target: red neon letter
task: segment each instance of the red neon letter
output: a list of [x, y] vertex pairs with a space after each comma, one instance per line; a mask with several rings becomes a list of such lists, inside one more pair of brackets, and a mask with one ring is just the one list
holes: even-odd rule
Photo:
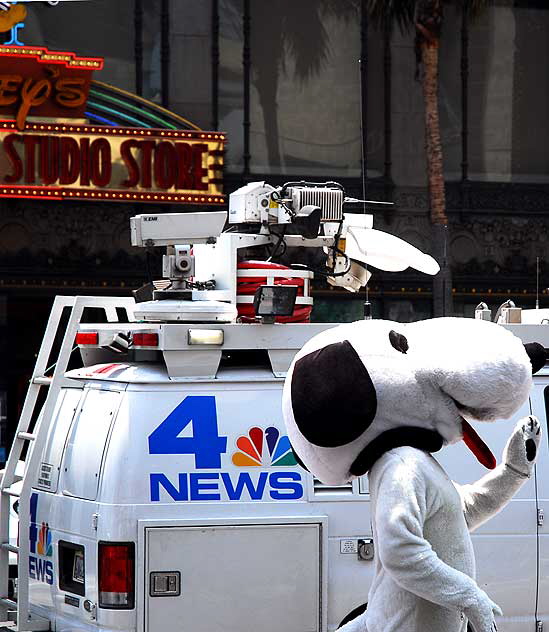
[[63, 185], [67, 185], [75, 183], [78, 179], [80, 172], [80, 153], [77, 141], [69, 137], [62, 137], [60, 143], [60, 153], [61, 173], [59, 182]]
[[44, 185], [50, 185], [56, 182], [59, 178], [59, 137], [53, 137], [43, 136], [40, 140], [40, 177]]
[[101, 138], [94, 141], [90, 147], [90, 158], [92, 178], [93, 184], [100, 187], [104, 187], [110, 184], [112, 173], [112, 166], [111, 149], [108, 140]]
[[82, 138], [80, 141], [80, 164], [81, 162], [80, 171], [81, 169], [80, 182], [81, 186], [90, 186], [90, 175], [89, 158], [90, 140], [87, 138]]
[[177, 178], [176, 187], [178, 190], [185, 189], [191, 189], [192, 187], [191, 167], [192, 163], [192, 150], [190, 144], [183, 142], [178, 142], [175, 144], [177, 155]]
[[4, 182], [11, 184], [17, 182], [22, 178], [23, 172], [23, 163], [14, 145], [15, 142], [22, 143], [22, 136], [18, 134], [10, 134], [5, 137], [3, 144], [4, 149], [13, 169], [11, 174], [7, 174], [4, 178]]
[[203, 168], [204, 160], [204, 153], [208, 154], [208, 146], [205, 144], [198, 144], [193, 146], [193, 162], [192, 173], [194, 177], [194, 184], [193, 188], [197, 190], [208, 190], [208, 183], [204, 182], [203, 179], [207, 174], [207, 169]]
[[36, 145], [41, 141], [39, 136], [30, 135], [24, 137], [25, 153], [26, 162], [25, 173], [25, 184], [35, 184], [35, 163]]
[[155, 141], [143, 141], [140, 143], [141, 153], [141, 170], [142, 174], [141, 179], [141, 186], [144, 188], [151, 188], [152, 184], [152, 153], [156, 144]]
[[174, 186], [176, 179], [176, 166], [177, 156], [172, 142], [161, 142], [157, 147], [155, 151], [155, 164], [154, 169], [156, 186], [161, 189], [168, 190]]
[[132, 153], [132, 149], [139, 148], [140, 143], [136, 140], [127, 140], [122, 143], [121, 148], [121, 157], [126, 166], [129, 177], [122, 182], [122, 186], [129, 188], [137, 186], [139, 184], [140, 174], [139, 166]]

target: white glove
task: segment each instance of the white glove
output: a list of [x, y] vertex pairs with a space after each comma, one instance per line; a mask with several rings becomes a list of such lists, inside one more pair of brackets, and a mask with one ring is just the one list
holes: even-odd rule
[[539, 420], [533, 416], [528, 416], [519, 421], [503, 452], [503, 461], [508, 468], [525, 478], [531, 475], [536, 459], [541, 438], [541, 426]]
[[485, 592], [479, 589], [476, 604], [464, 610], [464, 614], [468, 619], [471, 626], [474, 632], [497, 632], [497, 629], [494, 617], [503, 615], [502, 611], [498, 605], [491, 600]]

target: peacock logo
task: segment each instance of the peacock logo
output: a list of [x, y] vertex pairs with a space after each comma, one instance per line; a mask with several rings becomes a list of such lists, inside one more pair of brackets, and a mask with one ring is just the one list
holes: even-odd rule
[[297, 463], [292, 451], [289, 439], [286, 435], [281, 435], [277, 428], [270, 426], [264, 430], [258, 427], [251, 428], [247, 435], [240, 436], [236, 441], [236, 446], [238, 450], [232, 454], [232, 463], [238, 467], [253, 467], [270, 466], [274, 467], [289, 466], [295, 466]]
[[37, 545], [37, 551], [38, 555], [46, 556], [51, 557], [53, 552], [52, 543], [52, 539], [50, 529], [48, 524], [43, 521], [41, 527], [39, 531], [39, 535]]

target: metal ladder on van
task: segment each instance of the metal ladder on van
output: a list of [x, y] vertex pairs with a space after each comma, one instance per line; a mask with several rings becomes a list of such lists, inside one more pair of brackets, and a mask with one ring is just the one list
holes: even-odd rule
[[[129, 321], [133, 320], [134, 298], [96, 297], [72, 297], [60, 296], [55, 299], [36, 362], [4, 473], [0, 482], [0, 610], [3, 614], [0, 618], [0, 628], [8, 628], [16, 632], [29, 632], [50, 630], [50, 621], [30, 612], [29, 595], [29, 558], [30, 498], [51, 424], [59, 392], [65, 380], [64, 376], [74, 347], [75, 339], [85, 308], [103, 308], [108, 322], [119, 322], [117, 308], [125, 311]], [[58, 333], [65, 308], [70, 308], [70, 315], [52, 376], [46, 376], [48, 362]], [[18, 556], [18, 588], [16, 601], [8, 598], [9, 570], [9, 556], [11, 552]], [[18, 546], [10, 544], [10, 505], [14, 498], [19, 498], [19, 537]], [[26, 445], [28, 447], [20, 490], [15, 490], [11, 487], [22, 478], [16, 474], [16, 468]], [[32, 432], [31, 424], [36, 412], [39, 392], [44, 387], [48, 388], [45, 401]]]

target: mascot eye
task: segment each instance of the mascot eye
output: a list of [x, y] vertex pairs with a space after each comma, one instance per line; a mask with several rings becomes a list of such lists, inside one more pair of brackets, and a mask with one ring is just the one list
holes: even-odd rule
[[409, 348], [408, 341], [404, 335], [400, 334], [393, 330], [389, 331], [389, 339], [392, 346], [394, 348], [402, 353], [406, 354]]

